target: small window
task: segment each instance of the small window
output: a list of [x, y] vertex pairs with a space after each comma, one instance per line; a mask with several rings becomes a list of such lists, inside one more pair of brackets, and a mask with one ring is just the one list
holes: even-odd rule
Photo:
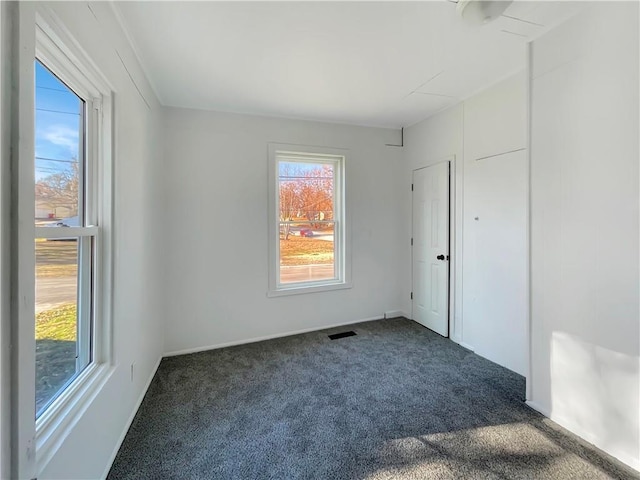
[[344, 171], [345, 155], [326, 152], [279, 149], [273, 147], [271, 154], [274, 187], [271, 192], [272, 218], [276, 228], [272, 228], [271, 254], [272, 265], [270, 294], [296, 293], [348, 287], [346, 272], [346, 233], [344, 201]]

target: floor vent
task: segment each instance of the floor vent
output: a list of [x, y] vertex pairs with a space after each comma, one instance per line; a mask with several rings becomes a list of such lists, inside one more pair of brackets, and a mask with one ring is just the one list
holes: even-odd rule
[[353, 331], [346, 331], [348, 332], [343, 332], [335, 334], [329, 335], [327, 336], [332, 340], [334, 340], [343, 338], [358, 335]]

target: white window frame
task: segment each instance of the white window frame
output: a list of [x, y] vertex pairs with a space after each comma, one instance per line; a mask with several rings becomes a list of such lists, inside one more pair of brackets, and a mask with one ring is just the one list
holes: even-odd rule
[[11, 27], [12, 14], [6, 2], [0, 2], [0, 9], [0, 156], [1, 160], [0, 169], [0, 478], [10, 478], [10, 456], [11, 450], [10, 436], [11, 413], [9, 400], [11, 389], [10, 376], [11, 378], [9, 349], [10, 341], [10, 326], [9, 322], [10, 312], [10, 239], [8, 233], [11, 229], [8, 206], [10, 201], [9, 184], [10, 168], [6, 160], [9, 156], [9, 136], [11, 119], [9, 95], [5, 93], [9, 91], [8, 77], [5, 73], [11, 69], [11, 61], [8, 54], [8, 48], [11, 43], [10, 31]]
[[[319, 292], [351, 288], [350, 230], [346, 197], [345, 178], [348, 151], [343, 149], [271, 143], [269, 147], [269, 166], [268, 170], [269, 190], [269, 285], [267, 296], [274, 297], [297, 294]], [[279, 160], [307, 163], [330, 164], [334, 165], [334, 237], [334, 267], [335, 275], [333, 279], [291, 283], [280, 283], [280, 225], [281, 221], [279, 213]]]
[[[36, 59], [48, 68], [86, 102], [85, 140], [86, 164], [87, 168], [86, 179], [91, 185], [85, 198], [88, 208], [85, 227], [65, 227], [57, 228], [35, 227], [34, 238], [54, 238], [77, 237], [92, 238], [93, 252], [91, 279], [94, 287], [91, 291], [92, 315], [91, 343], [93, 348], [91, 362], [57, 397], [35, 421], [35, 444], [37, 471], [41, 472], [73, 425], [91, 400], [113, 372], [112, 345], [112, 240], [113, 236], [112, 199], [113, 181], [112, 148], [113, 88], [76, 41], [50, 10], [45, 7], [35, 10], [35, 56], [32, 60], [34, 65]], [[30, 181], [28, 189], [34, 198], [34, 179], [20, 178], [21, 186]], [[19, 275], [35, 275], [35, 270], [21, 271]], [[78, 303], [89, 301], [85, 292], [84, 298], [78, 297]]]
[[[79, 166], [79, 194], [78, 217], [82, 225], [70, 227], [35, 227], [35, 239], [53, 240], [77, 238], [78, 265], [77, 308], [77, 346], [76, 371], [81, 371], [92, 362], [92, 343], [91, 332], [96, 316], [93, 310], [97, 291], [92, 286], [100, 286], [94, 267], [97, 263], [95, 254], [100, 243], [101, 230], [98, 225], [94, 191], [97, 183], [95, 176], [97, 165], [95, 144], [98, 137], [97, 131], [101, 109], [102, 98], [97, 96], [95, 91], [82, 88], [86, 82], [76, 80], [66, 72], [66, 62], [61, 62], [40, 45], [37, 45], [36, 59], [46, 68], [51, 70], [51, 74], [63, 81], [71, 91], [83, 101], [83, 109], [80, 115], [81, 138], [82, 142], [78, 160]], [[50, 407], [46, 404], [43, 413]], [[56, 396], [51, 403], [55, 403]]]

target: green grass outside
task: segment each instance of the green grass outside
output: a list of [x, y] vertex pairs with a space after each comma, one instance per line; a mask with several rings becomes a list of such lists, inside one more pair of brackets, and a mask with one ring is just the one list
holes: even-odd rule
[[68, 303], [36, 314], [35, 334], [36, 338], [36, 411], [40, 411], [76, 373], [76, 335], [77, 311], [75, 303]]
[[36, 340], [53, 340], [76, 341], [76, 331], [77, 309], [75, 304], [71, 303], [67, 303], [52, 309], [41, 312], [36, 315]]

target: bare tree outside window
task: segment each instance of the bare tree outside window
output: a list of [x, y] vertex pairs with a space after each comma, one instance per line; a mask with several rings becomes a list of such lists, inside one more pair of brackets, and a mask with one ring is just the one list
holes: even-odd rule
[[334, 172], [335, 166], [334, 162], [304, 161], [299, 160], [293, 161], [279, 160], [278, 165], [278, 186], [280, 233], [280, 283], [291, 283], [333, 279], [335, 275], [335, 255]]
[[62, 209], [67, 217], [78, 216], [79, 182], [79, 164], [75, 158], [69, 163], [70, 167], [42, 178], [35, 183], [35, 194], [36, 204], [47, 206], [50, 211], [57, 217], [58, 211]]

